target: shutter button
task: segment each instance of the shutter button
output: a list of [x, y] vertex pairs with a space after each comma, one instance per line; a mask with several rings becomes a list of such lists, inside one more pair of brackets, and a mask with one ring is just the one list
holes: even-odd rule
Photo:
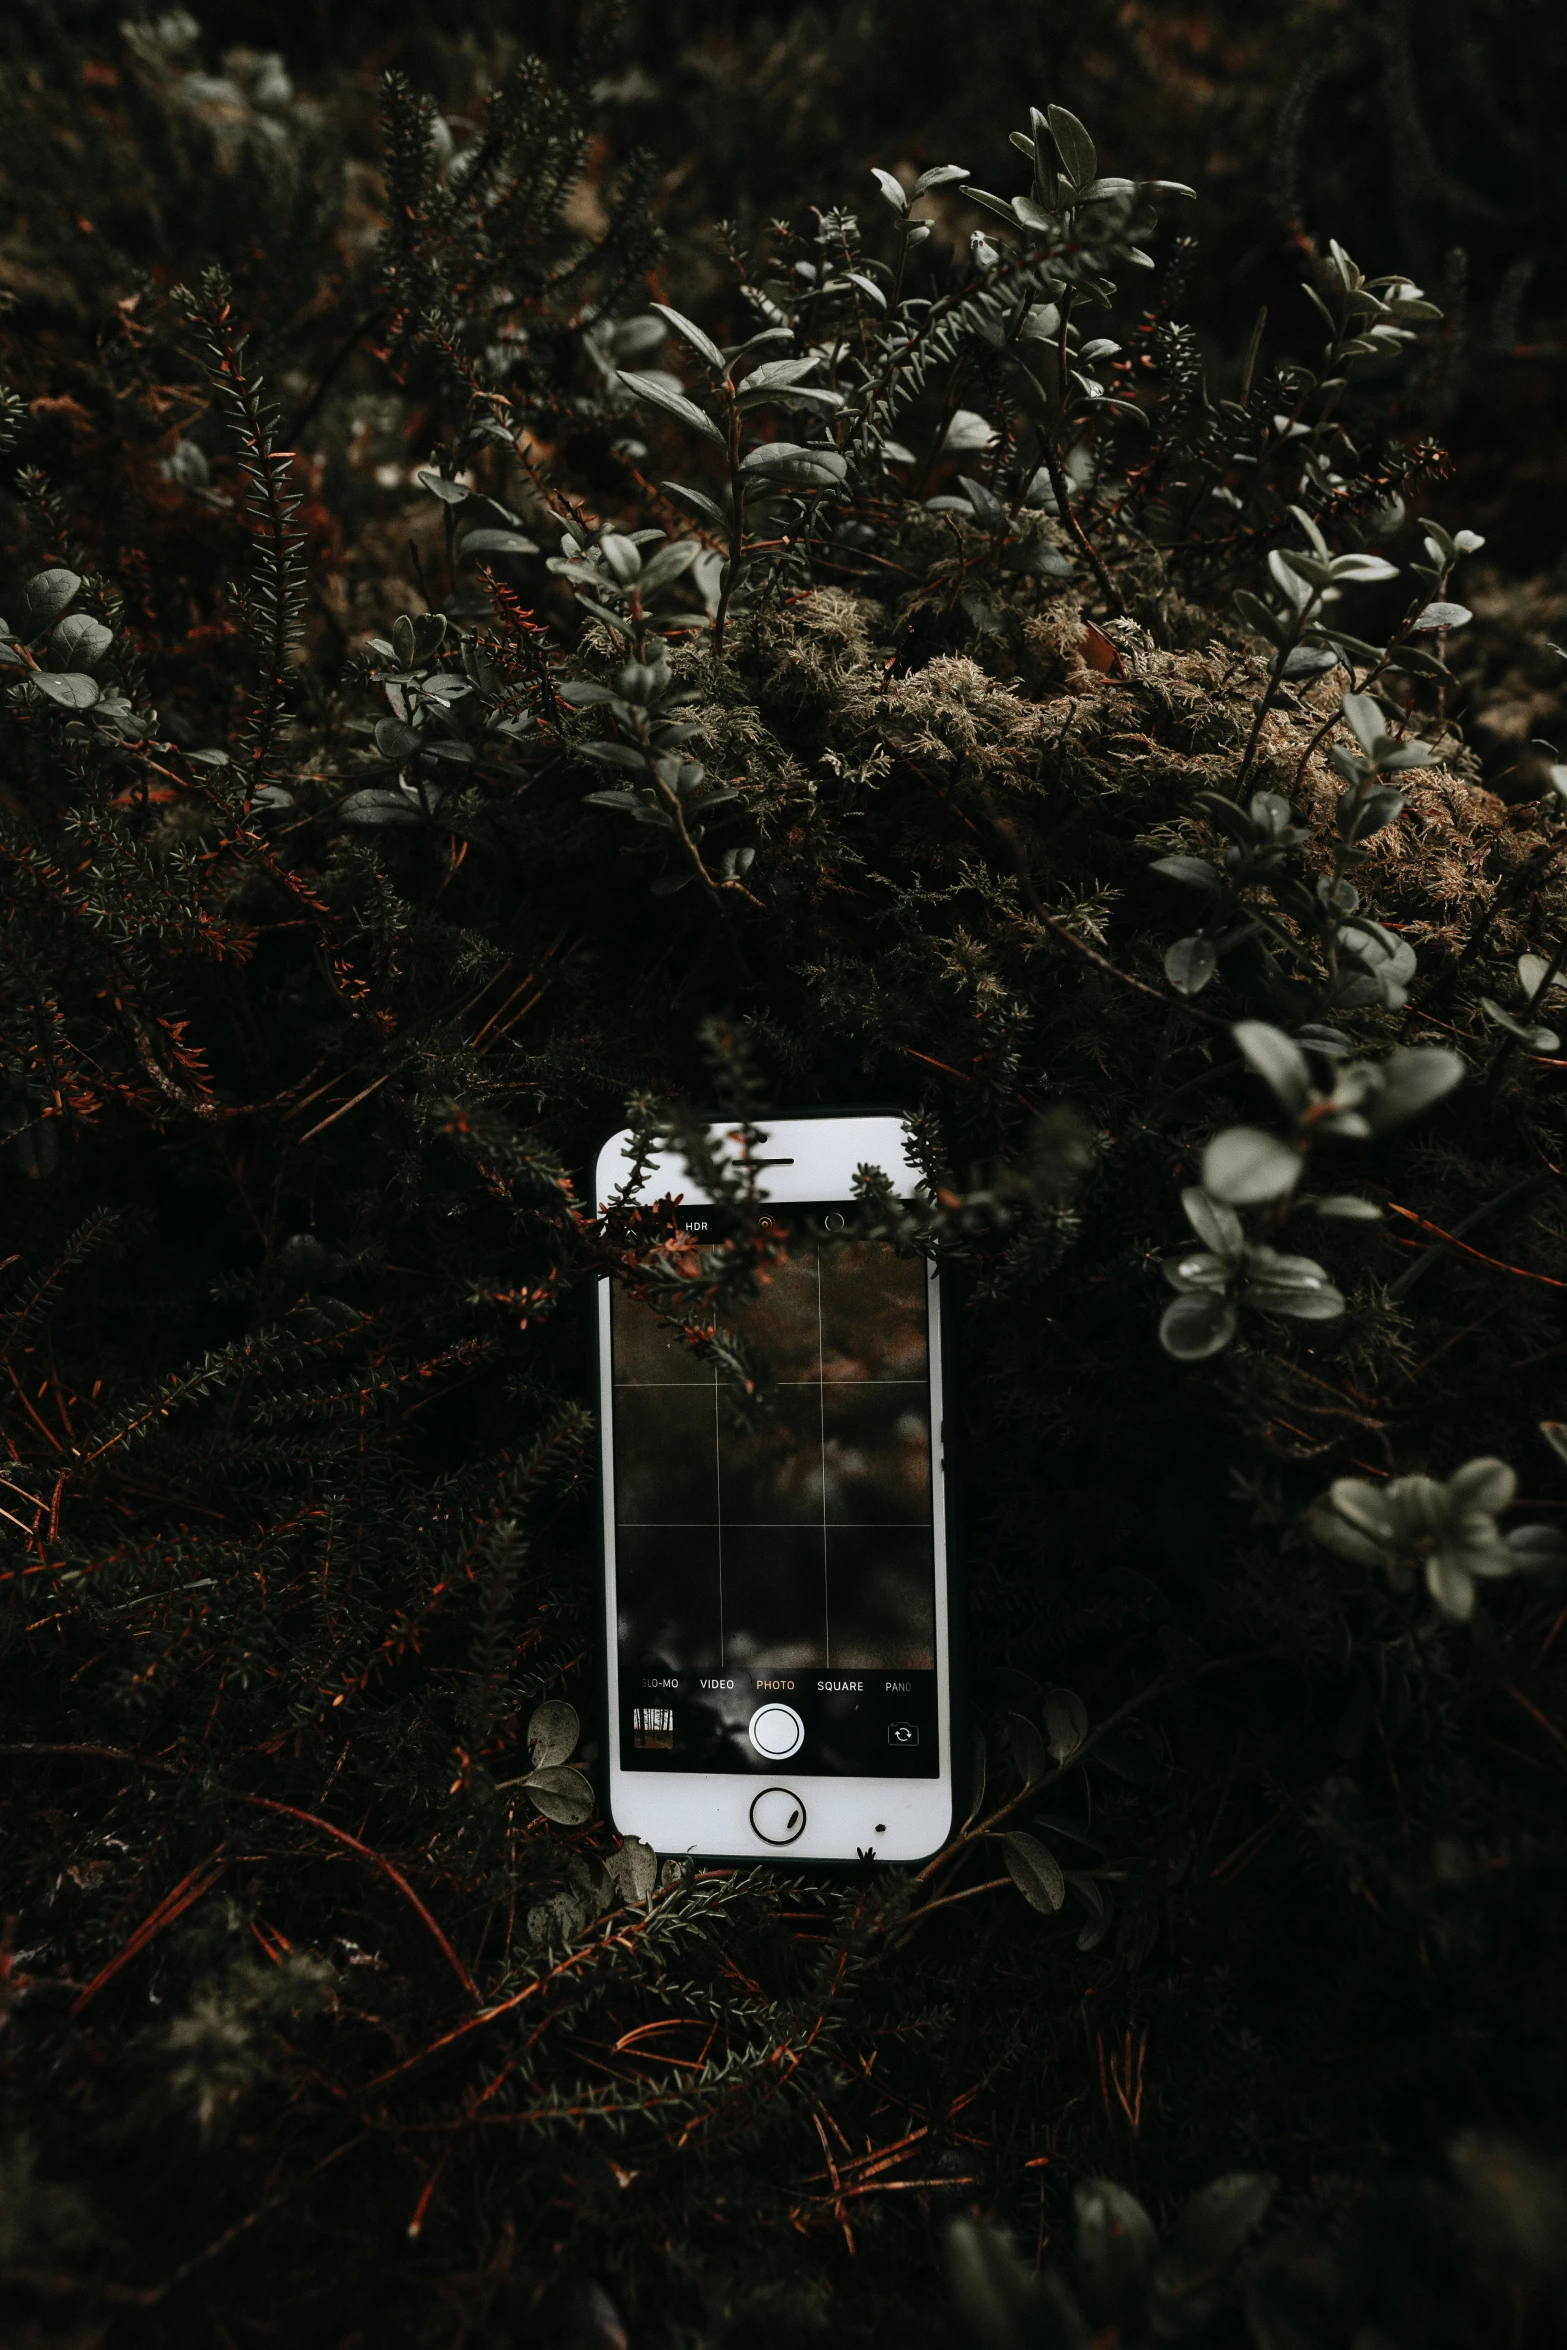
[[782, 1787], [770, 1787], [758, 1794], [750, 1808], [751, 1823], [759, 1837], [771, 1844], [784, 1845], [794, 1842], [803, 1831], [806, 1821], [805, 1807], [798, 1797]]
[[747, 1727], [750, 1740], [757, 1752], [770, 1760], [783, 1760], [797, 1753], [804, 1741], [805, 1732], [802, 1717], [791, 1707], [778, 1701], [763, 1705], [754, 1712]]

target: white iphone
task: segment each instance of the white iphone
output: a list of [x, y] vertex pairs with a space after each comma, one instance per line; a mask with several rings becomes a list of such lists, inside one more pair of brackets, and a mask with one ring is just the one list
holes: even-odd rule
[[[879, 1167], [902, 1197], [920, 1186], [897, 1115], [832, 1113], [763, 1120], [757, 1195], [784, 1251], [733, 1325], [768, 1361], [777, 1380], [776, 1409], [750, 1433], [736, 1423], [720, 1372], [617, 1282], [603, 1281], [598, 1295], [605, 1579], [609, 1812], [615, 1827], [664, 1853], [733, 1859], [921, 1861], [948, 1840], [953, 1814], [951, 1646], [940, 1279], [928, 1260], [855, 1235], [854, 1171]], [[655, 1160], [631, 1200], [676, 1199], [681, 1227], [700, 1239], [718, 1220], [678, 1159]], [[599, 1209], [627, 1184], [629, 1134], [606, 1142], [595, 1169]], [[714, 1145], [738, 1155], [725, 1127], [713, 1126]]]

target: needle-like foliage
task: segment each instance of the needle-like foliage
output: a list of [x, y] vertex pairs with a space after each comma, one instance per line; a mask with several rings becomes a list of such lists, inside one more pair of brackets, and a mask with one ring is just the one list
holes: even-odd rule
[[[556, 71], [480, 34], [401, 44], [371, 124], [365, 78], [297, 86], [282, 58], [210, 51], [181, 10], [80, 39], [44, 10], [36, 51], [6, 64], [13, 298], [0, 346], [0, 2278], [22, 2342], [691, 2345], [806, 2339], [1327, 2350], [1554, 2343], [1567, 2316], [1558, 1960], [1566, 1924], [1562, 1125], [1567, 769], [1549, 740], [1551, 592], [1501, 588], [1449, 487], [1450, 304], [1341, 221], [1293, 241], [1289, 293], [1226, 359], [1190, 311], [1203, 207], [1044, 88], [1007, 95], [980, 156], [846, 165], [808, 209], [685, 218], [677, 163], [623, 133], [647, 74], [594, 11]], [[972, 1716], [952, 1837], [925, 1868], [800, 1875], [658, 1857], [605, 1822], [589, 1309], [602, 1279], [630, 1284], [764, 1417], [770, 1371], [726, 1326], [773, 1250], [749, 1176], [708, 1156], [715, 1108], [749, 1141], [775, 1106], [901, 1104], [927, 1185], [911, 1202], [862, 1171], [862, 1227], [950, 1266], [958, 1304]], [[675, 1145], [719, 1202], [701, 1250], [659, 1209], [591, 1196], [596, 1146], [628, 1119], [646, 1148]]]

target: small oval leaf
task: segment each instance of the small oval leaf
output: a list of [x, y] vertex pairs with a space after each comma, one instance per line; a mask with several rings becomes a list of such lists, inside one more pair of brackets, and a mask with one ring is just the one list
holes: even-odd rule
[[592, 1785], [581, 1771], [568, 1767], [551, 1767], [536, 1770], [520, 1782], [538, 1810], [554, 1824], [570, 1827], [582, 1826], [593, 1814], [595, 1801]]
[[540, 552], [535, 541], [513, 530], [494, 528], [482, 528], [463, 535], [457, 552], [465, 559], [488, 554], [523, 555], [534, 554]]
[[1234, 1338], [1238, 1325], [1238, 1311], [1226, 1296], [1211, 1294], [1189, 1294], [1176, 1298], [1162, 1316], [1159, 1328], [1160, 1343], [1178, 1361], [1200, 1361], [1222, 1350]]
[[608, 1875], [624, 1900], [644, 1903], [656, 1888], [658, 1875], [658, 1857], [653, 1848], [635, 1835], [625, 1837], [620, 1850], [609, 1857], [607, 1864]]
[[90, 708], [100, 700], [100, 689], [96, 681], [84, 673], [35, 671], [31, 681], [36, 690], [67, 709], [78, 711]]
[[1090, 2316], [1098, 2326], [1119, 2325], [1125, 2338], [1135, 2338], [1144, 2311], [1148, 2272], [1158, 2242], [1154, 2224], [1136, 2196], [1114, 2182], [1099, 2177], [1078, 2187], [1074, 2198], [1078, 2227], [1078, 2270]]
[[703, 437], [719, 447], [724, 448], [724, 436], [715, 422], [684, 394], [670, 387], [655, 375], [638, 371], [618, 370], [619, 381], [639, 399], [662, 410], [700, 433]]
[[1166, 978], [1182, 995], [1193, 996], [1207, 985], [1217, 970], [1217, 955], [1211, 941], [1199, 936], [1192, 936], [1175, 942], [1167, 949], [1163, 960]]
[[1046, 1771], [1046, 1747], [1038, 1728], [1023, 1716], [1010, 1712], [1006, 1718], [1005, 1733], [1009, 1750], [1025, 1786], [1034, 1787], [1044, 1778]]
[[81, 577], [70, 570], [58, 566], [36, 574], [27, 582], [23, 591], [23, 601], [27, 632], [32, 633], [54, 621], [63, 613], [82, 585]]
[[566, 1762], [575, 1750], [581, 1734], [580, 1720], [574, 1707], [565, 1700], [548, 1700], [536, 1708], [528, 1723], [527, 1740], [535, 1772]]
[[1064, 1874], [1053, 1852], [1037, 1838], [1023, 1831], [1011, 1831], [1002, 1836], [1007, 1870], [1026, 1901], [1041, 1914], [1052, 1915], [1060, 1910], [1066, 1898], [1066, 1884]]
[[1261, 1129], [1234, 1126], [1214, 1136], [1205, 1149], [1202, 1165], [1202, 1188], [1215, 1199], [1238, 1206], [1270, 1201], [1290, 1191], [1299, 1178], [1303, 1163], [1300, 1153]]
[[104, 623], [86, 614], [69, 614], [55, 626], [50, 639], [51, 656], [62, 670], [79, 666], [90, 669], [103, 657], [113, 642], [113, 633]]

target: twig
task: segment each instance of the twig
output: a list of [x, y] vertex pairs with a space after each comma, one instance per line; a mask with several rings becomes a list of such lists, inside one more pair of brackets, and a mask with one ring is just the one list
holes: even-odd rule
[[241, 1793], [235, 1799], [249, 1807], [260, 1809], [310, 1825], [366, 1860], [382, 1872], [415, 1911], [432, 1936], [465, 1990], [477, 1999], [478, 1989], [465, 1965], [428, 1909], [405, 1877], [387, 1857], [331, 1823], [297, 1807], [257, 1794]]
[[[1423, 1253], [1396, 1278], [1389, 1288], [1388, 1295], [1392, 1298], [1405, 1297], [1452, 1245], [1460, 1247], [1465, 1236], [1483, 1222], [1553, 1179], [1549, 1171], [1540, 1170], [1526, 1177], [1458, 1222], [1449, 1235]], [[1408, 1217], [1412, 1212], [1388, 1203], [1393, 1212]], [[1436, 1231], [1437, 1227], [1425, 1224], [1426, 1229]]]
[[195, 1868], [159, 1902], [114, 1955], [78, 1995], [68, 2012], [73, 2021], [119, 1970], [206, 1893], [217, 1880], [226, 1865], [221, 1847]]
[[[1391, 1201], [1386, 1204], [1388, 1212], [1402, 1217], [1433, 1235], [1441, 1242], [1490, 1267], [1520, 1278], [1558, 1289], [1567, 1289], [1567, 1283], [1554, 1277], [1497, 1259], [1471, 1247], [1454, 1232], [1449, 1232], [1413, 1211]], [[1436, 1251], [1426, 1251], [1407, 1272], [1414, 1274], [1427, 1264]], [[1398, 1294], [1396, 1287], [1390, 1294]]]
[[302, 1145], [324, 1131], [376, 1091], [393, 1073], [387, 1070], [348, 1101], [336, 1108], [298, 1139]]
[[1503, 1682], [1502, 1686], [1505, 1692], [1519, 1706], [1562, 1748], [1567, 1749], [1567, 1736], [1511, 1684]]

